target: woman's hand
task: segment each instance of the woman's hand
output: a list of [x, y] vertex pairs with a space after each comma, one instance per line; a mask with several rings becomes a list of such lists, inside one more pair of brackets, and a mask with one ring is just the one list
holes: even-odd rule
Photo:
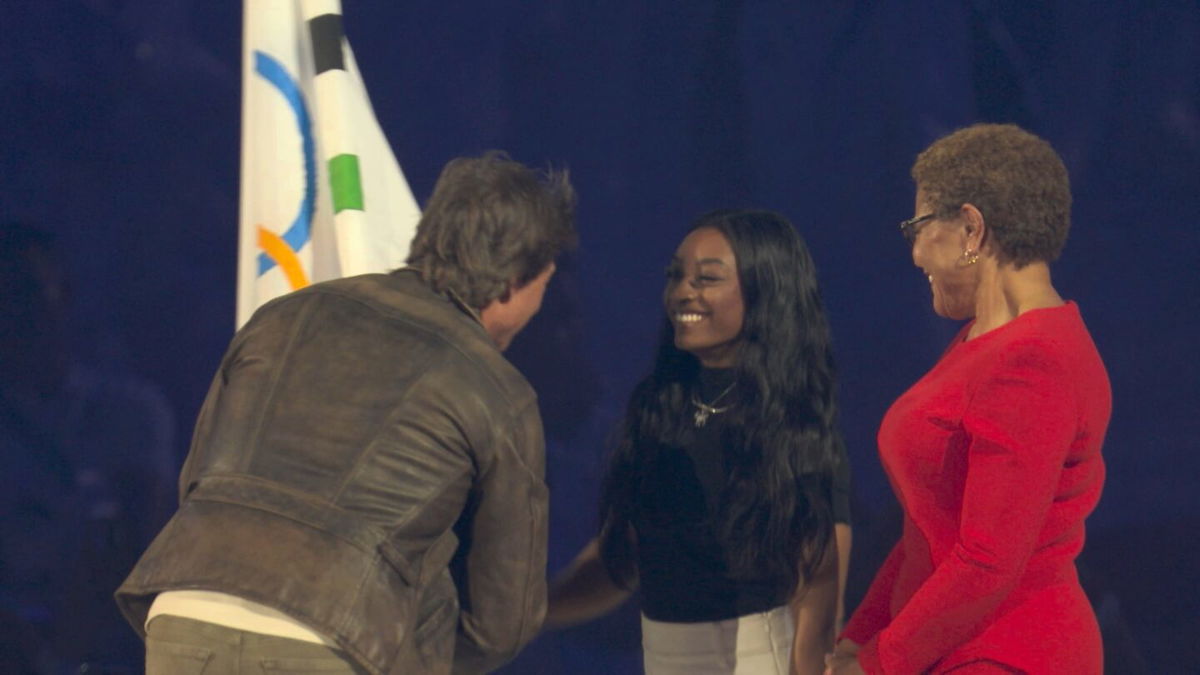
[[826, 666], [825, 675], [865, 675], [858, 661], [857, 656], [859, 649], [859, 645], [848, 639], [843, 639], [837, 643], [834, 652], [826, 655], [825, 660]]

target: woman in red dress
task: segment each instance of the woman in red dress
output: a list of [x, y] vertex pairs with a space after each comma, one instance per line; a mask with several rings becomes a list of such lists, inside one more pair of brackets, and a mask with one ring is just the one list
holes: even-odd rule
[[1084, 543], [1084, 521], [1098, 503], [1105, 472], [1100, 450], [1111, 411], [1111, 392], [1105, 369], [1075, 303], [1063, 300], [1051, 283], [1048, 264], [1057, 258], [1068, 234], [1070, 199], [1067, 171], [1047, 142], [1012, 125], [977, 124], [943, 137], [919, 155], [911, 171], [916, 185], [915, 216], [901, 224], [916, 266], [929, 278], [935, 313], [954, 320], [969, 320], [934, 367], [890, 407], [878, 433], [879, 454], [905, 514], [903, 532], [827, 661], [829, 673], [1102, 673], [1102, 649], [1097, 621], [1079, 583], [1074, 562]]

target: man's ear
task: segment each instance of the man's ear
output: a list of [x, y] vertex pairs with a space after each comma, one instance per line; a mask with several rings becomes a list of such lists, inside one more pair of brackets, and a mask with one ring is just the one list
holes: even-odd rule
[[508, 303], [511, 299], [513, 287], [513, 283], [509, 282], [506, 286], [504, 291], [495, 299], [495, 302], [502, 304]]

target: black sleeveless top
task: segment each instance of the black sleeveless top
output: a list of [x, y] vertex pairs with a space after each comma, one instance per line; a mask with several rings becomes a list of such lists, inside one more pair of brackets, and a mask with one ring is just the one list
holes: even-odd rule
[[[764, 578], [731, 579], [715, 530], [713, 514], [728, 474], [721, 438], [726, 416], [720, 413], [709, 416], [704, 426], [695, 428], [682, 447], [660, 450], [642, 486], [633, 523], [637, 538], [637, 561], [643, 612], [650, 619], [671, 622], [717, 621], [773, 609], [789, 601], [792, 590], [783, 579]], [[849, 465], [839, 438], [838, 448], [842, 456], [831, 496], [835, 522], [849, 522]], [[734, 381], [732, 369], [702, 369], [699, 380], [699, 399], [711, 403]], [[733, 401], [728, 395], [715, 403], [718, 408]]]

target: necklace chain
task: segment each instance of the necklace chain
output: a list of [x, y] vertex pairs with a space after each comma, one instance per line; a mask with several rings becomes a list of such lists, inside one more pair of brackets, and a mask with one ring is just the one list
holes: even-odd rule
[[732, 383], [727, 387], [709, 403], [705, 403], [699, 400], [697, 393], [693, 391], [691, 398], [691, 404], [697, 408], [693, 416], [694, 424], [697, 428], [704, 427], [708, 419], [711, 415], [724, 413], [732, 406], [728, 405], [719, 408], [714, 406], [733, 389], [735, 383]]

